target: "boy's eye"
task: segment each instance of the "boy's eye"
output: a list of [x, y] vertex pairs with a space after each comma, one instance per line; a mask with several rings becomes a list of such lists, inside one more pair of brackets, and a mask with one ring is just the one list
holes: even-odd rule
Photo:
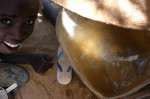
[[34, 20], [32, 19], [28, 19], [24, 22], [28, 25], [33, 25], [34, 24]]
[[12, 23], [12, 19], [8, 17], [2, 17], [0, 20], [1, 23], [5, 25], [11, 25]]

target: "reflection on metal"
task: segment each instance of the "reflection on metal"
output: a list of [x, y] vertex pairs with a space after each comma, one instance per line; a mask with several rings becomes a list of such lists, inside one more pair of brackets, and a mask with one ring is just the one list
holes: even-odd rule
[[64, 12], [62, 13], [64, 17], [62, 17], [63, 19], [62, 18], [63, 21], [62, 22], [65, 27], [69, 27], [65, 30], [68, 32], [70, 37], [74, 37], [74, 30], [76, 26], [76, 23], [70, 19], [70, 17], [65, 13], [67, 12]]
[[[64, 11], [63, 13], [62, 11], [62, 15], [65, 17], [62, 17], [62, 23], [64, 27], [68, 27], [66, 28], [65, 29], [68, 34], [68, 37], [69, 35], [71, 39], [72, 37], [73, 42], [77, 44], [79, 47], [80, 45], [81, 50], [87, 55], [93, 55], [91, 56], [96, 57], [100, 51], [98, 53], [96, 49], [99, 47], [94, 45], [99, 45], [97, 44], [96, 44], [98, 39], [95, 34], [95, 38], [93, 34], [90, 36], [86, 36], [82, 34], [78, 34], [78, 36], [76, 36], [74, 31], [75, 31], [77, 25], [74, 20], [71, 19], [69, 15], [68, 17], [68, 14]], [[86, 40], [86, 42], [81, 42], [84, 40]], [[94, 32], [93, 30], [91, 33]]]
[[53, 1], [60, 5], [64, 8], [68, 9], [68, 10], [73, 12], [84, 17], [97, 21], [103, 22], [119, 26], [128, 28], [141, 29], [148, 29], [150, 25], [149, 26], [150, 22], [148, 19], [150, 19], [149, 13], [150, 11], [150, 7], [149, 5], [150, 1], [148, 0], [111, 0], [51, 0]]
[[[66, 53], [70, 59], [74, 69], [87, 87], [98, 96], [102, 98], [117, 98], [121, 97], [126, 96], [138, 90], [142, 87], [146, 85], [150, 82], [150, 36], [150, 32], [145, 30], [136, 30], [124, 28], [119, 27], [99, 22], [95, 21], [82, 17], [67, 10], [63, 10], [62, 14], [60, 14], [57, 21], [56, 30], [59, 41]], [[72, 27], [65, 25], [67, 19], [65, 19], [66, 15], [68, 19], [72, 22], [75, 24]], [[72, 36], [70, 36], [70, 31], [67, 30], [72, 30], [71, 32]]]
[[[133, 22], [138, 24], [139, 23], [146, 23], [147, 24], [148, 23], [144, 13], [142, 12], [140, 7], [137, 7], [137, 5], [133, 4], [132, 1], [128, 0], [118, 0], [118, 3], [120, 11], [126, 15], [125, 17], [128, 17], [129, 21], [133, 21]], [[144, 4], [144, 0], [143, 3], [140, 4]], [[146, 9], [145, 7], [144, 9]]]

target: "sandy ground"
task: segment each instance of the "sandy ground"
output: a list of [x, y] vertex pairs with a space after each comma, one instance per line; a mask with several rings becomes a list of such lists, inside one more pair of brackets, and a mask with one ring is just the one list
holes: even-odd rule
[[[30, 78], [29, 82], [22, 87], [23, 88], [18, 89], [16, 99], [99, 99], [94, 95], [84, 86], [75, 73], [74, 73], [72, 82], [68, 85], [59, 85], [56, 79], [56, 70], [55, 66], [54, 66], [48, 70], [45, 74], [42, 75], [35, 73], [31, 66], [26, 66], [28, 65], [24, 66], [30, 73]], [[42, 17], [39, 17], [37, 21], [35, 27], [34, 33], [33, 34], [30, 38], [26, 40], [24, 44], [20, 50], [20, 52], [24, 52], [41, 53], [45, 53], [51, 56], [56, 56], [58, 44], [54, 29], [54, 28], [47, 20]]]

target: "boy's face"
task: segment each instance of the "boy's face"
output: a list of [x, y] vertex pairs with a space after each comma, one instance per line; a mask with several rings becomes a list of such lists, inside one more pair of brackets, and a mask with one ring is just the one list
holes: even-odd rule
[[22, 41], [23, 41], [32, 33], [34, 25], [35, 19], [36, 19], [39, 7], [39, 5], [38, 0], [0, 0], [0, 53], [11, 53], [16, 51], [16, 50], [19, 46]]

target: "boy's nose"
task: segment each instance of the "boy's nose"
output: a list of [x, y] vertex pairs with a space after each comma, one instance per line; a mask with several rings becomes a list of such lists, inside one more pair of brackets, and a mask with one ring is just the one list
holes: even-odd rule
[[11, 39], [12, 39], [16, 42], [20, 42], [23, 38], [23, 36], [20, 29], [16, 29], [12, 32]]

